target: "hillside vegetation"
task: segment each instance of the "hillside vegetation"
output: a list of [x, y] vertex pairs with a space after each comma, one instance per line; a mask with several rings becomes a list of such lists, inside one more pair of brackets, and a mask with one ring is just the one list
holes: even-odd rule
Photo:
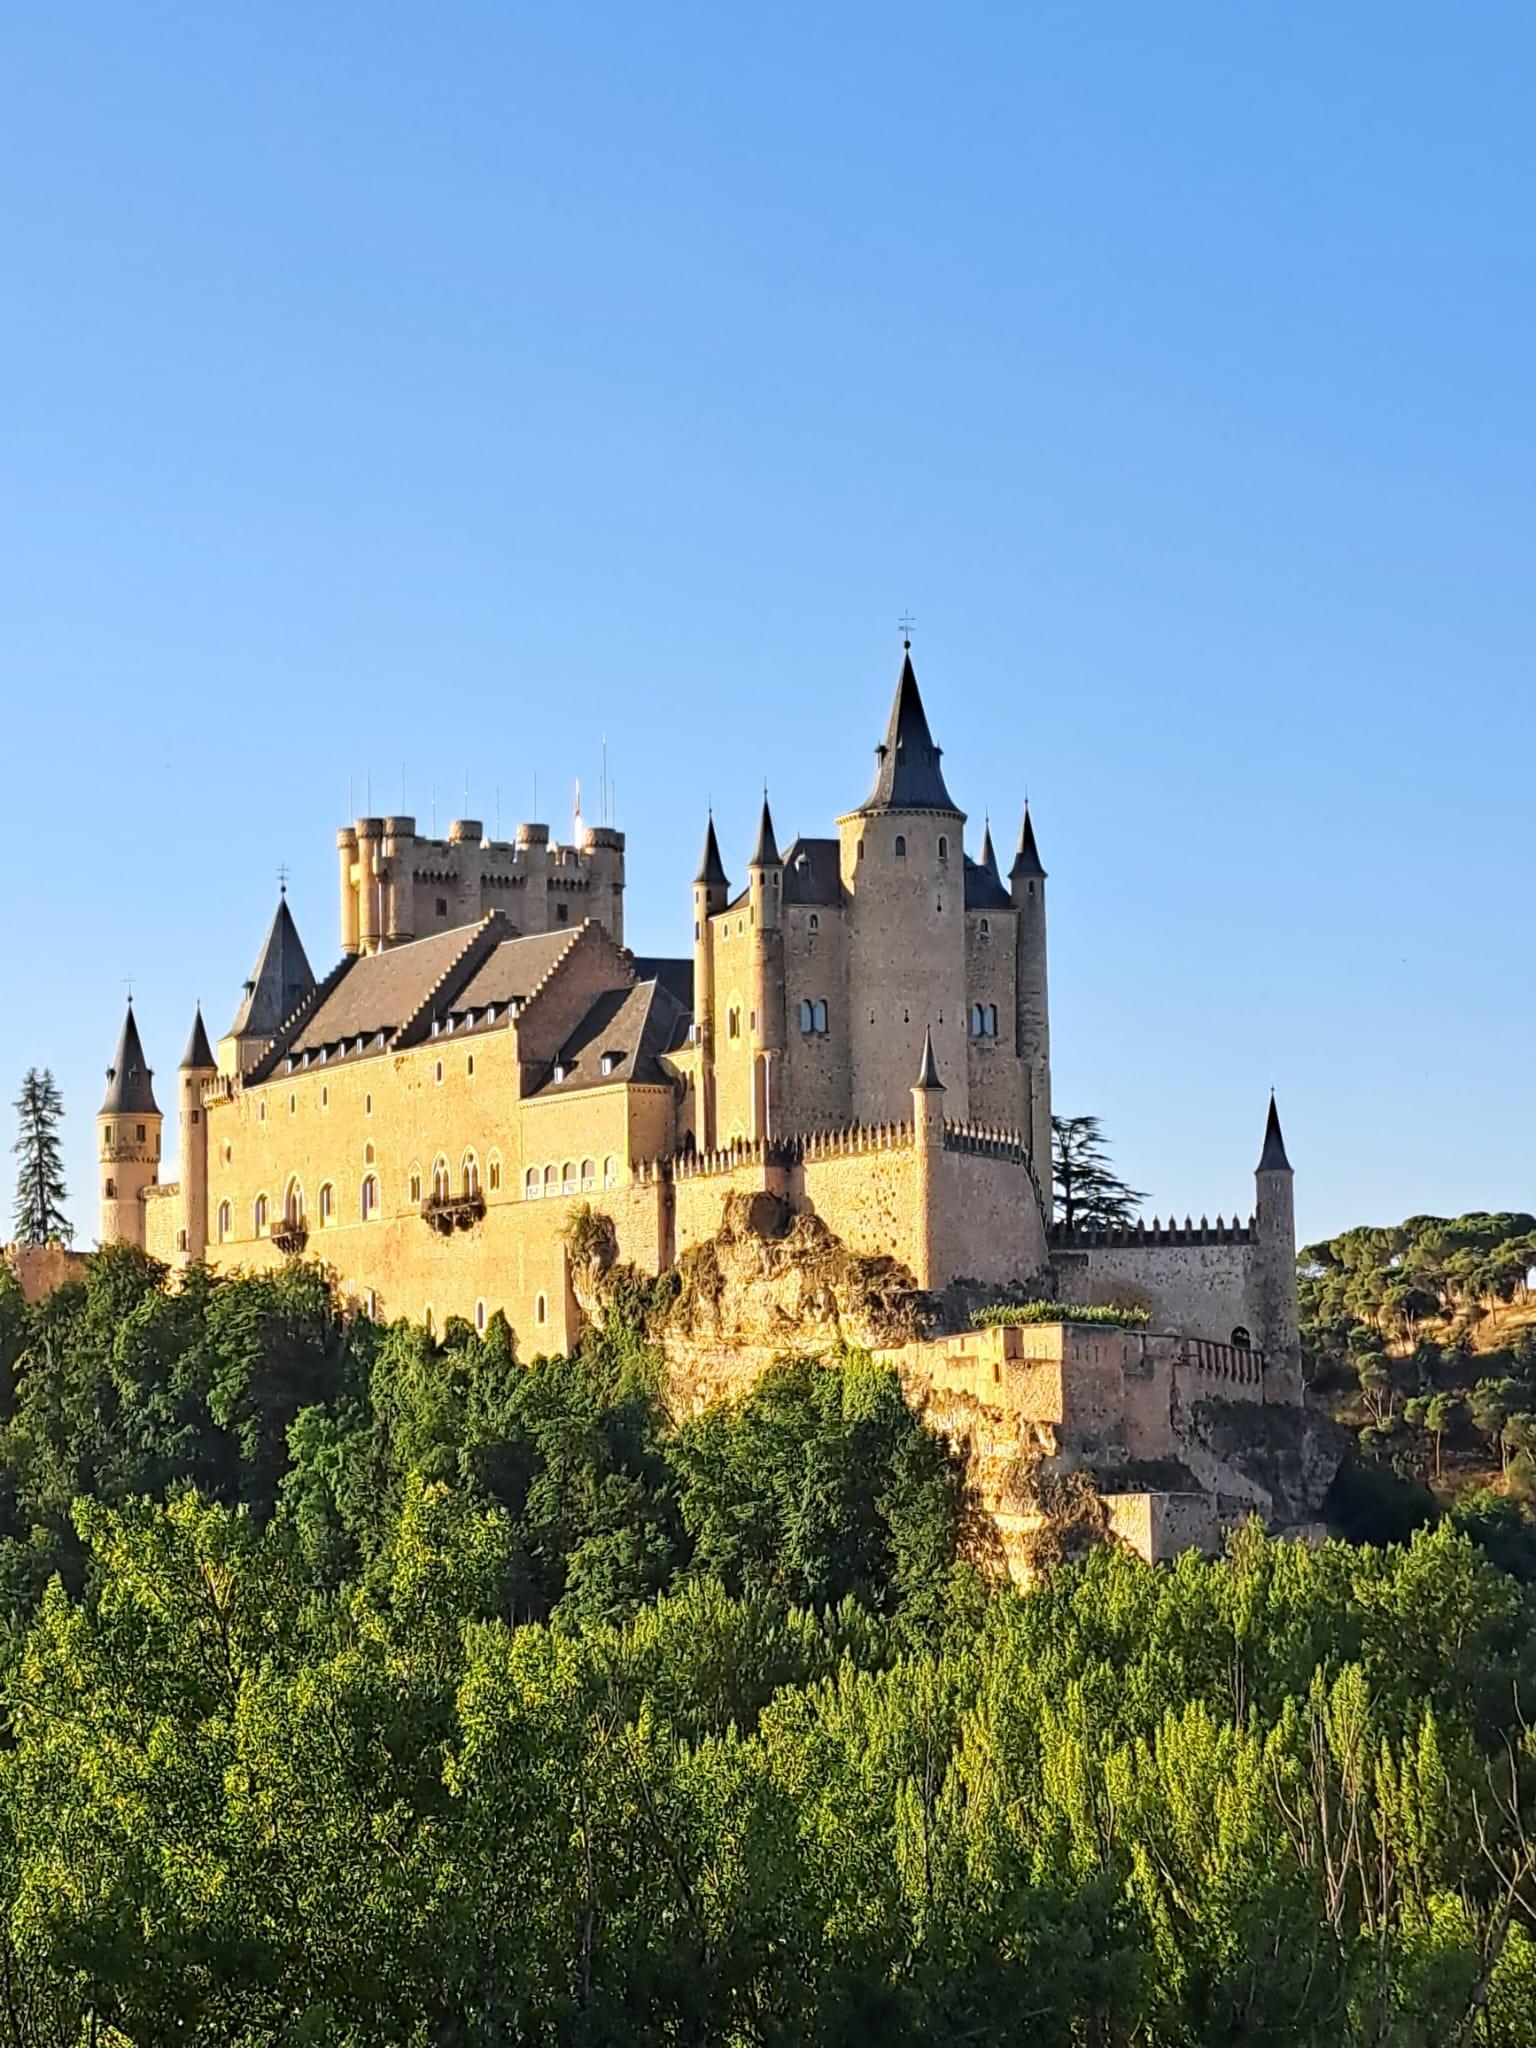
[[7, 2047], [448, 2048], [448, 2044], [988, 2044], [1056, 2048], [1181, 2044], [1525, 2048], [1536, 2003], [1536, 1746], [1518, 1708], [1536, 1694], [1536, 1595], [1448, 1525], [1394, 1549], [1274, 1544], [1249, 1527], [1225, 1560], [1154, 1569], [1106, 1547], [1024, 1595], [982, 1583], [954, 1561], [967, 1510], [942, 1446], [913, 1420], [893, 1379], [854, 1355], [829, 1370], [787, 1360], [741, 1400], [675, 1425], [656, 1404], [656, 1362], [620, 1314], [578, 1359], [515, 1361], [504, 1324], [428, 1334], [346, 1317], [314, 1270], [168, 1286], [152, 1264], [119, 1249], [35, 1309], [0, 1280], [0, 1690], [0, 2043]]

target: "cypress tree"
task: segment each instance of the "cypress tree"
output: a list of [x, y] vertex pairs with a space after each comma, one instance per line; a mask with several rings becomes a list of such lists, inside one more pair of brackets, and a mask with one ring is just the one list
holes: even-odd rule
[[61, 1095], [50, 1070], [28, 1070], [16, 1105], [21, 1129], [13, 1149], [20, 1159], [15, 1205], [16, 1240], [28, 1245], [70, 1241], [73, 1233], [63, 1207], [66, 1198], [59, 1130], [63, 1112]]

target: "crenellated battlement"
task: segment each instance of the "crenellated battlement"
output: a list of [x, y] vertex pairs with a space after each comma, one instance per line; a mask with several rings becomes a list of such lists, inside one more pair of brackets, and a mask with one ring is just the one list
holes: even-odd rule
[[1204, 1215], [1196, 1225], [1187, 1215], [1182, 1225], [1171, 1217], [1165, 1225], [1159, 1217], [1127, 1228], [1071, 1230], [1057, 1223], [1050, 1232], [1051, 1249], [1065, 1252], [1162, 1246], [1190, 1246], [1207, 1245], [1244, 1246], [1253, 1243], [1254, 1221], [1241, 1222], [1235, 1217], [1229, 1222], [1219, 1214], [1214, 1225]]

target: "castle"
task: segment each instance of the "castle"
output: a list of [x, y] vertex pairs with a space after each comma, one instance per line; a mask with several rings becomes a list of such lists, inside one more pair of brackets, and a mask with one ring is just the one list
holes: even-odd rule
[[102, 1240], [130, 1242], [171, 1265], [257, 1268], [300, 1255], [322, 1259], [345, 1290], [378, 1316], [484, 1324], [504, 1311], [524, 1355], [570, 1348], [581, 1326], [569, 1240], [572, 1213], [588, 1203], [611, 1219], [618, 1257], [656, 1275], [717, 1233], [728, 1196], [764, 1196], [819, 1219], [852, 1251], [894, 1257], [931, 1298], [1004, 1291], [1145, 1307], [1152, 1328], [1246, 1354], [1275, 1390], [1294, 1385], [1297, 1354], [1292, 1178], [1272, 1101], [1250, 1222], [1156, 1226], [1085, 1237], [1053, 1228], [1046, 879], [1028, 809], [1005, 881], [988, 832], [970, 859], [907, 649], [869, 795], [836, 821], [836, 835], [778, 845], [766, 798], [743, 888], [732, 891], [711, 817], [692, 894], [692, 959], [638, 959], [623, 946], [624, 837], [600, 827], [561, 847], [536, 823], [499, 843], [469, 819], [426, 839], [410, 817], [362, 818], [340, 831], [341, 959], [317, 981], [283, 896], [236, 1015], [215, 1050], [197, 1013], [177, 1077], [179, 1179], [160, 1181], [163, 1119], [130, 1003], [99, 1117]]

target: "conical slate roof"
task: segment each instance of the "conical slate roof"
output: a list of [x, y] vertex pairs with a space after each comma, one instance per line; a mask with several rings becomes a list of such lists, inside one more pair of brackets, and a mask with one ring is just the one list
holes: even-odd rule
[[181, 1063], [181, 1071], [213, 1070], [216, 1066], [199, 1004], [196, 1008], [193, 1024]]
[[1024, 878], [1043, 879], [1046, 875], [1037, 847], [1031, 816], [1026, 801], [1019, 845], [1010, 872], [1010, 879]]
[[865, 813], [887, 810], [943, 810], [959, 815], [945, 784], [940, 763], [942, 750], [933, 742], [908, 649], [904, 658], [885, 741], [877, 749], [878, 768], [873, 788], [861, 809]]
[[152, 1087], [152, 1072], [147, 1066], [130, 998], [114, 1062], [107, 1070], [108, 1085], [101, 1107], [102, 1113], [125, 1114], [159, 1114]]
[[281, 899], [252, 977], [245, 985], [245, 997], [230, 1028], [230, 1036], [272, 1038], [298, 1005], [315, 988], [315, 981], [284, 894]]
[[1270, 1100], [1263, 1147], [1257, 1169], [1260, 1173], [1276, 1171], [1292, 1172], [1286, 1152], [1274, 1094], [1272, 1090]]
[[765, 792], [756, 846], [750, 864], [759, 867], [782, 865], [778, 850], [767, 797]]
[[709, 818], [700, 867], [695, 879], [695, 886], [728, 886], [728, 880], [721, 856], [717, 837], [711, 812]]
[[979, 863], [966, 858], [964, 869], [964, 907], [968, 910], [979, 910], [1012, 908], [1012, 899], [1000, 880], [989, 824], [985, 830]]
[[939, 1080], [930, 1027], [926, 1028], [920, 1072], [916, 1086], [921, 1089], [942, 1092], [944, 1084]]

